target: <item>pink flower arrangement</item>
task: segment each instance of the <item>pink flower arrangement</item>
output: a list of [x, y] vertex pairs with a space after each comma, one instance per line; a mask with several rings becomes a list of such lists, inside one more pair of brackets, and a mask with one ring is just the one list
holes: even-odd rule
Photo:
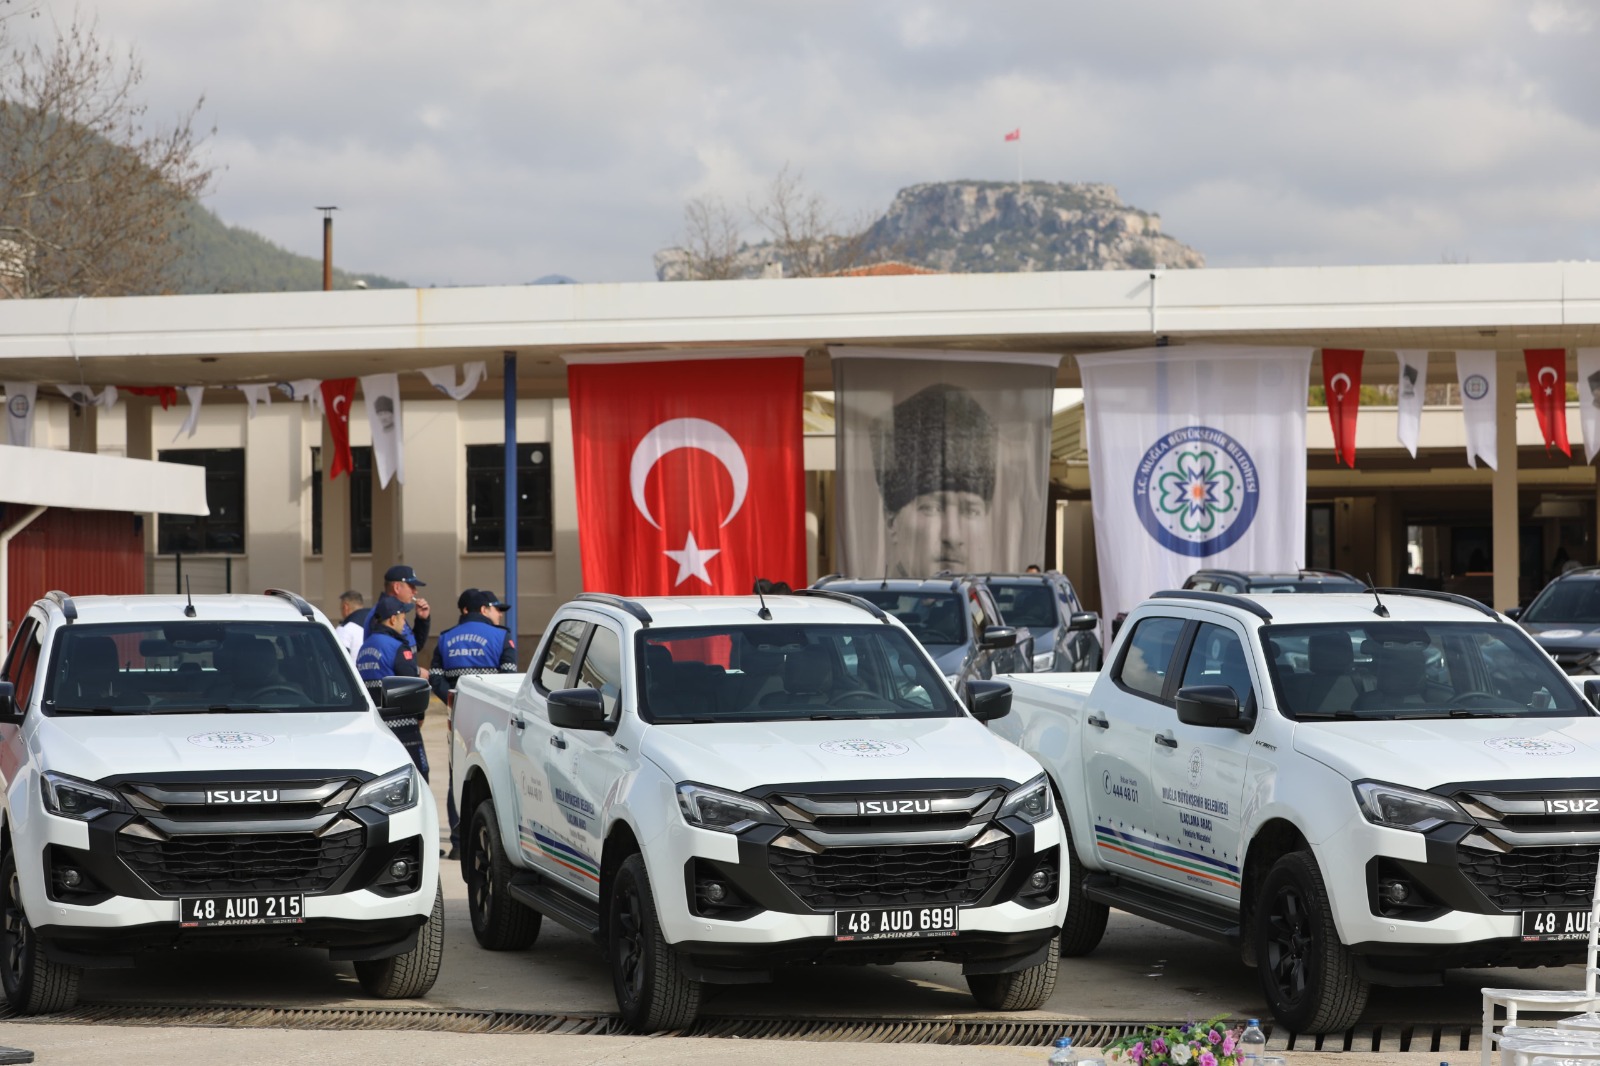
[[1238, 1051], [1239, 1030], [1224, 1027], [1224, 1015], [1204, 1021], [1176, 1027], [1153, 1026], [1109, 1044], [1103, 1049], [1108, 1063], [1131, 1063], [1135, 1066], [1239, 1066]]

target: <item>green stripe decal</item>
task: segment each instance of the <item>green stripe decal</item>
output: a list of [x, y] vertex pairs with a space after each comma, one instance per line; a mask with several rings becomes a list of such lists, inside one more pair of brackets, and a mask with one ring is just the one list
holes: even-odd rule
[[1149, 848], [1129, 839], [1097, 831], [1097, 840], [1100, 845], [1128, 852], [1140, 858], [1204, 875], [1208, 878], [1224, 882], [1238, 888], [1241, 883], [1237, 877], [1197, 860]]

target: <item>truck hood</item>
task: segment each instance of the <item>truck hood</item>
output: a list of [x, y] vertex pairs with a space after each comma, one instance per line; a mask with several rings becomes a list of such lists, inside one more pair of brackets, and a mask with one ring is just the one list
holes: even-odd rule
[[675, 781], [692, 781], [736, 791], [768, 784], [871, 780], [893, 781], [915, 779], [922, 782], [953, 778], [1005, 779], [1020, 784], [1043, 772], [1036, 760], [964, 715], [958, 718], [842, 721], [801, 721], [656, 725], [647, 730], [641, 752]]
[[1600, 758], [1600, 717], [1574, 718], [1478, 719], [1297, 723], [1293, 743], [1294, 749], [1353, 780], [1371, 779], [1425, 789], [1449, 782], [1572, 778], [1591, 775]]
[[42, 767], [86, 779], [186, 771], [292, 771], [357, 770], [380, 774], [408, 764], [406, 749], [372, 711], [329, 713], [247, 713], [116, 716], [41, 717], [35, 742], [45, 754]]

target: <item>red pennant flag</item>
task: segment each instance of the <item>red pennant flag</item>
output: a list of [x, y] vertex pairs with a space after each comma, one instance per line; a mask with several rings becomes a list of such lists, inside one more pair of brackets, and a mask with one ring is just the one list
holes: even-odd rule
[[356, 386], [356, 378], [324, 380], [320, 385], [321, 394], [335, 450], [328, 469], [330, 479], [352, 470], [353, 465], [349, 441], [349, 416]]
[[1020, 128], [1017, 128], [1012, 131], [1008, 132], [1004, 135], [1004, 140], [1008, 142], [1020, 140]]
[[802, 410], [802, 358], [787, 357], [570, 365], [569, 375], [583, 588], [625, 595], [749, 594], [758, 577], [804, 587], [806, 568]]
[[1570, 457], [1571, 453], [1568, 435], [1566, 411], [1566, 353], [1564, 349], [1528, 349], [1524, 354], [1532, 401], [1547, 451], [1553, 445]]
[[138, 387], [120, 386], [120, 391], [139, 396], [157, 398], [162, 409], [166, 410], [177, 402], [177, 388], [173, 386], [145, 387]]
[[1361, 372], [1364, 354], [1363, 350], [1322, 349], [1322, 364], [1326, 401], [1333, 433], [1336, 459], [1353, 469], [1355, 464], [1356, 446], [1356, 430], [1360, 399]]

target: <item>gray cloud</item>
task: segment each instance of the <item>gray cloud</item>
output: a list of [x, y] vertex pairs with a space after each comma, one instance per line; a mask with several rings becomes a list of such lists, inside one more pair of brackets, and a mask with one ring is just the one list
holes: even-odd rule
[[[787, 163], [843, 214], [882, 210], [899, 187], [930, 180], [1015, 177], [1016, 156], [1000, 135], [1020, 125], [1023, 174], [1029, 179], [1109, 181], [1217, 265], [1326, 264], [1590, 258], [1599, 252], [1600, 74], [1590, 59], [1600, 24], [1583, 2], [1475, 0], [1288, 5], [1260, 0], [1190, 4], [1132, 0], [1106, 5], [932, 2], [891, 4], [609, 0], [549, 6], [472, 0], [445, 6], [398, 0], [107, 3], [82, 0], [105, 36], [139, 51], [156, 119], [205, 94], [220, 172], [211, 205], [223, 217], [304, 254], [321, 254], [316, 203], [339, 203], [334, 252], [340, 265], [430, 284], [515, 284], [554, 271], [593, 281], [650, 278], [652, 252], [678, 235], [685, 199], [713, 193], [741, 205]], [[49, 18], [14, 22], [21, 33], [48, 29]], [[65, 4], [45, 6], [50, 18], [71, 18]]]

